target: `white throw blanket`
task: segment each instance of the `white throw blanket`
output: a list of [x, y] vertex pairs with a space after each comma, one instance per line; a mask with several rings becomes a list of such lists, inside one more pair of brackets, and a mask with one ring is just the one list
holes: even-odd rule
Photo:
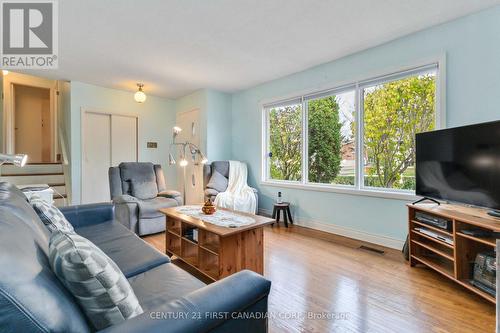
[[219, 193], [216, 197], [214, 204], [219, 207], [233, 209], [233, 210], [251, 213], [255, 213], [256, 205], [256, 200], [254, 192], [252, 188], [247, 185], [247, 167], [245, 163], [237, 161], [229, 161], [230, 164], [229, 169], [229, 175], [228, 186], [225, 192]]

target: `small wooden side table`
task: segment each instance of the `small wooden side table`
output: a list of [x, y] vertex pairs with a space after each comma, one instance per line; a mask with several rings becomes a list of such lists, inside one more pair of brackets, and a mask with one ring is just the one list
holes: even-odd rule
[[285, 227], [289, 228], [288, 227], [288, 219], [293, 225], [293, 221], [292, 216], [290, 210], [290, 203], [288, 202], [284, 202], [280, 203], [274, 203], [272, 218], [275, 219], [277, 224], [279, 225], [280, 217], [280, 213], [283, 212], [283, 216]]

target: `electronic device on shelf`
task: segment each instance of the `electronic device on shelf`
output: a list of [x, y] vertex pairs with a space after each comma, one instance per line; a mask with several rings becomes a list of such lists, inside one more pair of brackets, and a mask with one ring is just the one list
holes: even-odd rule
[[418, 210], [415, 214], [415, 219], [420, 222], [426, 224], [439, 228], [450, 231], [452, 230], [452, 221], [430, 214], [425, 213]]
[[497, 295], [496, 294], [496, 256], [494, 252], [483, 252], [477, 254], [474, 263], [473, 277], [470, 283], [493, 296]]
[[462, 233], [470, 236], [479, 237], [498, 238], [500, 238], [500, 232], [494, 232], [489, 230], [483, 229], [464, 229], [460, 231], [462, 232]]
[[500, 139], [500, 121], [484, 123], [452, 128], [437, 130], [416, 134], [416, 192], [418, 196], [472, 205], [492, 209], [487, 213], [495, 217], [500, 217], [500, 170], [498, 163], [492, 162], [500, 160], [500, 150], [498, 146]]
[[447, 235], [443, 235], [437, 232], [433, 231], [429, 229], [423, 228], [413, 228], [416, 230], [421, 233], [431, 237], [447, 243], [448, 244], [452, 245], [454, 244], [453, 237]]

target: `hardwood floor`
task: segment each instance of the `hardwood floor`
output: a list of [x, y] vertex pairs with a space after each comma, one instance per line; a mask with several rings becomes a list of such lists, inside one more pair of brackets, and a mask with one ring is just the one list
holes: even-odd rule
[[[288, 229], [274, 226], [265, 228], [264, 238], [265, 248], [265, 276], [272, 281], [272, 289], [269, 300], [270, 321], [269, 332], [454, 332], [495, 332], [495, 307], [491, 304], [438, 274], [426, 268], [412, 268], [403, 260], [400, 251], [385, 249], [385, 254], [359, 249], [361, 242], [295, 226]], [[143, 238], [160, 250], [164, 252], [164, 233]]]

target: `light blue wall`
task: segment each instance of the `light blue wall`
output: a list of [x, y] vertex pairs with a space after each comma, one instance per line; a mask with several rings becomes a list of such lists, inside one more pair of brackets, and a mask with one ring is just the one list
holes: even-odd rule
[[389, 237], [398, 240], [403, 240], [407, 232], [407, 219], [404, 201], [371, 197], [270, 187], [258, 185], [261, 178], [261, 113], [259, 103], [266, 100], [316, 88], [333, 87], [340, 83], [366, 77], [370, 74], [418, 63], [423, 60], [433, 58], [446, 54], [446, 83], [447, 126], [453, 126], [500, 119], [500, 5], [492, 9], [459, 19], [455, 21], [419, 32], [383, 45], [270, 82], [232, 95], [232, 158], [248, 162], [250, 183], [259, 188], [261, 195], [261, 208], [271, 210], [273, 197], [277, 191], [282, 191], [285, 199], [292, 202], [298, 215], [305, 220], [351, 228], [364, 233]]
[[210, 161], [223, 160], [227, 160], [231, 158], [232, 142], [232, 124], [231, 101], [231, 95], [213, 90], [207, 90], [207, 150], [206, 148], [207, 157]]
[[[81, 109], [102, 110], [124, 114], [138, 115], [138, 129], [139, 161], [148, 161], [162, 164], [167, 182], [167, 188], [177, 188], [176, 175], [174, 168], [167, 168], [168, 152], [171, 136], [171, 129], [175, 124], [175, 106], [174, 101], [149, 95], [146, 102], [142, 104], [136, 103], [133, 98], [133, 93], [119, 90], [111, 89], [73, 81], [71, 85], [71, 167], [73, 203], [79, 203], [81, 196]], [[158, 143], [158, 149], [145, 148], [147, 141], [154, 141]]]

